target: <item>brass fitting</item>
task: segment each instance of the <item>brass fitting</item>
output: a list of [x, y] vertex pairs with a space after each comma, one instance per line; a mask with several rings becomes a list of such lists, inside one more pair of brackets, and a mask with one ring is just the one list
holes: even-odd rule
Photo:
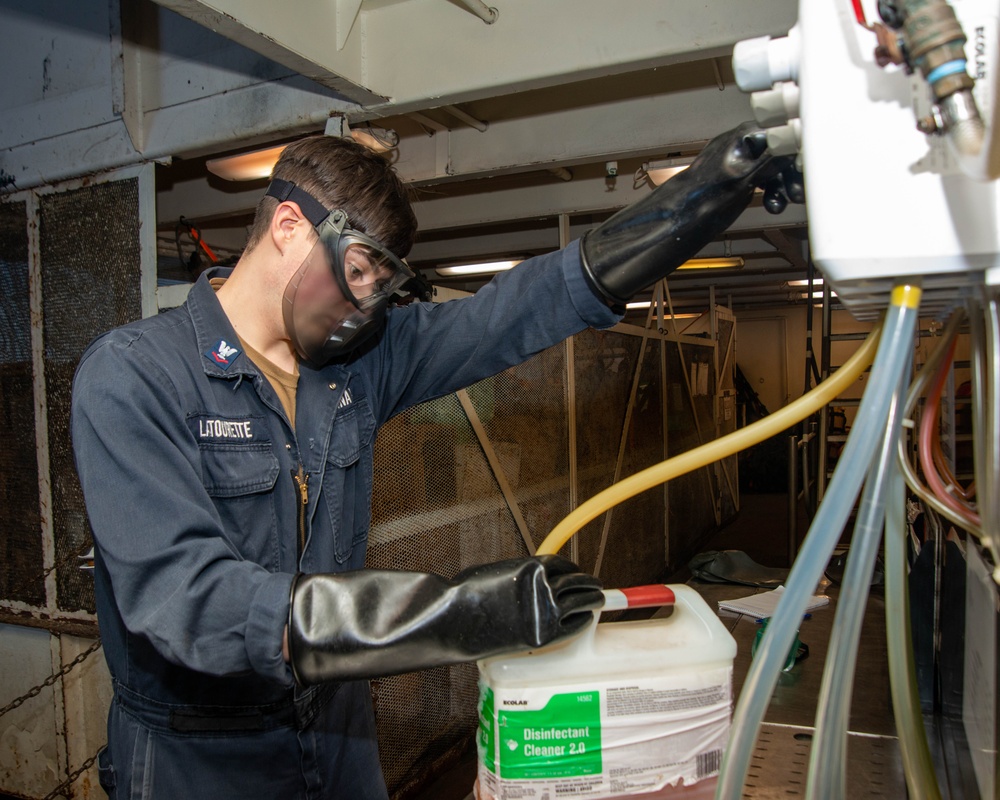
[[[944, 0], [909, 0], [905, 4], [906, 13], [903, 30], [909, 56], [925, 78], [931, 77], [938, 68], [952, 62], [965, 61], [964, 45], [967, 39], [950, 4]], [[972, 88], [975, 83], [964, 68], [930, 82], [935, 99], [939, 101], [958, 91]]]

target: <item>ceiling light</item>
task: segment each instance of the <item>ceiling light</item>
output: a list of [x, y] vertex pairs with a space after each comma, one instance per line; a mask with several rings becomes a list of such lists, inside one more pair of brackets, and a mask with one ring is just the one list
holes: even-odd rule
[[[487, 262], [439, 267], [434, 270], [439, 276], [464, 276], [493, 274], [507, 270], [520, 263], [520, 259], [507, 261]], [[690, 259], [682, 264], [678, 269], [692, 270], [725, 268], [736, 269], [743, 267], [745, 263], [744, 257], [736, 256], [734, 257], [704, 258]]]
[[637, 182], [646, 177], [654, 186], [659, 186], [670, 178], [684, 170], [694, 161], [693, 156], [684, 158], [675, 158], [658, 161], [647, 162], [642, 165], [636, 175]]
[[269, 177], [276, 161], [287, 144], [225, 157], [207, 160], [206, 167], [209, 172], [225, 180], [242, 181], [257, 180]]
[[740, 256], [726, 256], [728, 257], [708, 258], [697, 258], [689, 260], [680, 265], [677, 269], [691, 269], [695, 270], [702, 269], [721, 269], [725, 268], [736, 269], [742, 268], [745, 264], [745, 259]]
[[504, 261], [487, 262], [472, 264], [456, 265], [436, 268], [435, 271], [438, 275], [445, 276], [461, 276], [493, 274], [510, 269], [520, 263], [520, 260], [508, 260]]
[[[823, 291], [814, 291], [811, 296], [812, 299], [823, 299], [824, 295]], [[797, 294], [797, 299], [803, 300], [806, 299], [810, 299], [810, 294], [807, 292]], [[837, 297], [836, 293], [831, 291], [830, 293], [831, 297]]]
[[[789, 281], [786, 283], [790, 286], [808, 286], [809, 282], [808, 280], [795, 280], [793, 281]], [[814, 287], [817, 286], [823, 286], [824, 282], [823, 278], [814, 278], [812, 282]]]
[[[652, 303], [652, 301], [634, 301], [626, 304], [626, 309], [631, 310], [648, 309]], [[689, 312], [691, 313], [687, 313], [667, 314], [663, 316], [667, 319], [687, 319], [700, 317], [702, 313]]]
[[[269, 177], [278, 158], [287, 145], [281, 145], [209, 160], [205, 164], [209, 172], [225, 180], [243, 181], [260, 180]], [[399, 137], [395, 131], [369, 126], [350, 130], [350, 138], [376, 152], [384, 152], [398, 145]]]

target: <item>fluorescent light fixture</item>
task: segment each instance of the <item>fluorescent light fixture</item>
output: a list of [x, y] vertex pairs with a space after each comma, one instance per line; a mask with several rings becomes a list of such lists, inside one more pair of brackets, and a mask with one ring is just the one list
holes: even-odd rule
[[[278, 158], [287, 145], [281, 145], [248, 152], [209, 160], [205, 163], [208, 171], [225, 180], [242, 181], [260, 180], [269, 177]], [[395, 131], [368, 126], [350, 131], [351, 137], [357, 142], [380, 154], [398, 145], [399, 137]]]
[[677, 158], [647, 162], [642, 165], [638, 178], [646, 177], [655, 186], [659, 186], [667, 180], [684, 170], [694, 161], [693, 157]]
[[[812, 299], [822, 299], [824, 295], [823, 291], [814, 291], [811, 296]], [[810, 295], [808, 292], [804, 292], [797, 295], [797, 299], [810, 299]], [[831, 297], [837, 297], [836, 293], [831, 291], [830, 293]]]
[[475, 264], [456, 265], [436, 268], [435, 271], [438, 275], [445, 276], [461, 276], [493, 274], [510, 269], [520, 263], [520, 260], [508, 260], [504, 261], [486, 262]]
[[[628, 310], [633, 310], [648, 309], [651, 305], [653, 301], [636, 301], [625, 304]], [[700, 317], [702, 313], [691, 312], [689, 313], [665, 314], [665, 318], [670, 319], [688, 319]]]
[[732, 257], [706, 258], [697, 258], [689, 260], [680, 265], [677, 269], [725, 269], [723, 268], [737, 269], [742, 268], [745, 264], [744, 258], [740, 256], [734, 256]]
[[[794, 281], [789, 281], [787, 282], [789, 286], [808, 286], [809, 283], [808, 280], [796, 280]], [[815, 278], [813, 281], [813, 286], [823, 286], [825, 281], [821, 278]]]
[[[493, 274], [507, 270], [520, 263], [521, 260], [488, 262], [438, 267], [434, 271], [441, 276], [464, 276]], [[711, 269], [726, 268], [737, 269], [744, 266], [745, 260], [741, 257], [731, 257], [709, 258], [692, 259], [682, 264], [678, 269]]]

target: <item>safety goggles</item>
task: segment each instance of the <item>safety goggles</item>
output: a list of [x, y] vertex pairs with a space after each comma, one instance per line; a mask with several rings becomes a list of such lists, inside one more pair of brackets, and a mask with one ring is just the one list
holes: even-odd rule
[[401, 260], [375, 240], [349, 226], [347, 215], [340, 209], [331, 212], [317, 229], [318, 234], [327, 254], [327, 262], [335, 278], [360, 311], [368, 310], [381, 303], [386, 303], [395, 295], [403, 293], [403, 286], [415, 276], [414, 272]]

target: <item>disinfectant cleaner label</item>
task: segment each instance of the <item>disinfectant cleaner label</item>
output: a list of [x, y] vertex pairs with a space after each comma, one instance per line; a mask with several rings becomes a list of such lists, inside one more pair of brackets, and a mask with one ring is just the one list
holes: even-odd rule
[[731, 667], [692, 674], [623, 681], [589, 681], [585, 684], [540, 688], [494, 688], [480, 682], [479, 778], [481, 796], [497, 800], [552, 799], [564, 797], [607, 797], [656, 791], [683, 781], [686, 786], [717, 773], [728, 737], [731, 707]]

